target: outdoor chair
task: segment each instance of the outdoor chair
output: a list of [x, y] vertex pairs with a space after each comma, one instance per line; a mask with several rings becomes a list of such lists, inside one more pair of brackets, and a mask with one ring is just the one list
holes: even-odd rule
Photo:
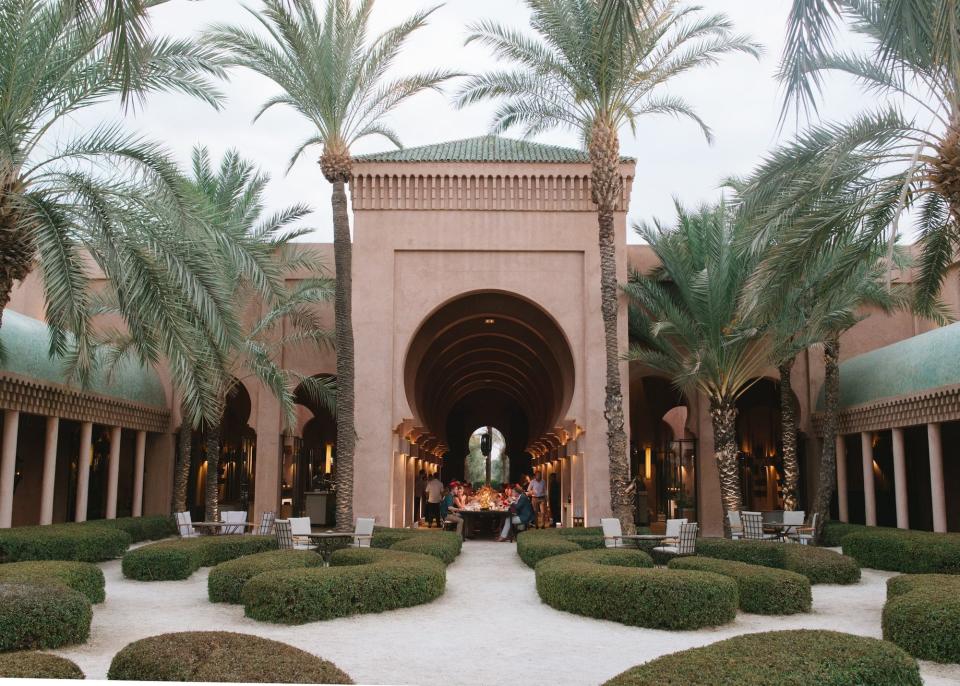
[[685, 518], [681, 518], [679, 519], [668, 519], [666, 522], [664, 544], [676, 544], [681, 532], [681, 526], [689, 521]]
[[312, 525], [310, 517], [290, 517], [288, 520], [290, 523], [295, 541], [298, 540], [303, 543], [308, 542], [302, 537], [305, 537], [312, 533]]
[[749, 540], [774, 540], [778, 537], [774, 534], [769, 534], [764, 532], [763, 523], [763, 516], [761, 512], [741, 511], [740, 515], [743, 527], [743, 538]]
[[198, 532], [193, 528], [191, 515], [189, 511], [185, 511], [175, 513], [176, 522], [179, 534], [181, 538], [189, 538], [198, 536]]
[[266, 511], [262, 513], [260, 523], [257, 531], [258, 535], [270, 535], [273, 530], [275, 518], [275, 511]]
[[289, 520], [275, 520], [274, 525], [274, 530], [279, 550], [306, 550], [313, 549], [309, 545], [296, 542], [293, 535], [291, 521]]
[[354, 542], [357, 547], [370, 547], [374, 530], [375, 518], [358, 518], [355, 525]]
[[225, 535], [230, 534], [243, 534], [245, 531], [245, 526], [247, 515], [246, 511], [221, 511], [221, 519], [226, 526], [221, 527], [221, 533]]
[[609, 548], [616, 548], [623, 547], [622, 530], [620, 520], [616, 518], [601, 518], [601, 523], [604, 541], [605, 546]]
[[743, 526], [741, 522], [739, 511], [727, 511], [726, 515], [728, 520], [731, 533], [731, 538], [734, 540], [740, 540], [743, 536]]
[[696, 549], [696, 539], [698, 531], [698, 523], [695, 522], [691, 523], [683, 522], [679, 527], [678, 539], [676, 544], [658, 546], [653, 548], [653, 552], [658, 554], [658, 556], [674, 557], [695, 555]]
[[818, 517], [818, 513], [815, 512], [811, 517], [809, 526], [797, 527], [790, 536], [790, 539], [803, 545], [808, 545], [814, 539]]

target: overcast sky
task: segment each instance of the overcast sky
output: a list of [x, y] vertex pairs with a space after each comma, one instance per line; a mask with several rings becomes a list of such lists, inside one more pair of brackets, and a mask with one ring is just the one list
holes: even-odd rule
[[[685, 97], [714, 131], [715, 141], [711, 147], [693, 122], [653, 116], [643, 121], [635, 138], [623, 135], [623, 153], [637, 159], [637, 174], [630, 206], [630, 220], [673, 217], [673, 196], [690, 205], [720, 197], [718, 183], [729, 174], [747, 174], [764, 153], [793, 131], [777, 132], [781, 93], [774, 75], [783, 44], [789, 0], [699, 0], [708, 12], [726, 12], [739, 32], [747, 33], [766, 47], [761, 61], [742, 55], [728, 56], [721, 64], [682, 76], [665, 91]], [[323, 180], [313, 154], [304, 157], [288, 175], [284, 173], [292, 151], [311, 131], [293, 112], [275, 108], [255, 124], [251, 121], [260, 104], [277, 91], [273, 84], [244, 70], [235, 70], [223, 88], [230, 100], [220, 113], [183, 96], [152, 96], [145, 108], [127, 117], [131, 127], [165, 143], [185, 162], [194, 144], [206, 144], [216, 158], [233, 146], [271, 175], [268, 200], [272, 210], [304, 200], [317, 209], [305, 225], [316, 228], [312, 240], [332, 241], [328, 183]], [[495, 65], [486, 48], [463, 45], [468, 23], [485, 17], [526, 27], [528, 14], [522, 0], [450, 0], [432, 16], [430, 25], [415, 35], [397, 64], [397, 73], [410, 73], [440, 65], [461, 72], [480, 72]], [[443, 95], [427, 93], [410, 100], [390, 120], [407, 147], [481, 135], [487, 132], [493, 106], [488, 104], [457, 112]], [[172, 1], [153, 10], [153, 30], [159, 34], [190, 36], [214, 22], [252, 22], [244, 4], [235, 0]], [[827, 99], [820, 113], [827, 118], [847, 118], [873, 102], [848, 81], [839, 77], [827, 83]], [[417, 9], [434, 4], [433, 0], [379, 0], [372, 19], [376, 33], [397, 23]], [[577, 146], [576, 136], [567, 131], [558, 131], [538, 138], [543, 142]], [[354, 152], [370, 152], [390, 147], [382, 138], [359, 143]], [[101, 107], [76, 122], [84, 127], [107, 114]], [[256, 9], [256, 0], [245, 3]], [[628, 240], [637, 241], [630, 230]]]

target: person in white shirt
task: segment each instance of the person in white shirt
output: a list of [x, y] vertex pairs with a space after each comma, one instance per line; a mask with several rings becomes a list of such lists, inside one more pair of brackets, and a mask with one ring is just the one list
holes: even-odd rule
[[428, 527], [435, 519], [438, 527], [442, 527], [442, 523], [440, 513], [440, 504], [443, 498], [444, 487], [437, 474], [434, 474], [426, 486], [425, 492], [426, 500], [426, 519]]
[[545, 527], [546, 517], [546, 484], [540, 472], [537, 472], [529, 484], [527, 493], [531, 500], [536, 517], [537, 526], [541, 528]]

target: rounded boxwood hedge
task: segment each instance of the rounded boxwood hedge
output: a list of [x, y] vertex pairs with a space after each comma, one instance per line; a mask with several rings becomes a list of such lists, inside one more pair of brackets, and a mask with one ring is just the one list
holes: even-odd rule
[[681, 684], [685, 686], [769, 686], [773, 684], [788, 684], [792, 686], [921, 686], [922, 682], [916, 661], [897, 646], [881, 640], [832, 631], [814, 630], [792, 630], [747, 634], [708, 645], [667, 655], [630, 669], [606, 682], [605, 686], [661, 686], [665, 684]]
[[[517, 538], [517, 551], [523, 562], [534, 569], [539, 561], [548, 557], [584, 550], [605, 549], [605, 543], [601, 527], [587, 527], [585, 528], [563, 528], [535, 529], [520, 533]], [[649, 533], [649, 529], [641, 526], [637, 533]]]
[[740, 609], [750, 613], [773, 615], [783, 615], [808, 612], [812, 605], [811, 585], [810, 580], [804, 576], [795, 572], [734, 561], [700, 557], [681, 557], [670, 560], [668, 568], [711, 572], [727, 576], [735, 580], [738, 586]]
[[131, 536], [119, 528], [87, 522], [38, 526], [19, 527], [0, 530], [0, 563], [36, 560], [58, 560], [92, 562], [102, 562], [120, 557], [132, 542]]
[[91, 520], [79, 526], [102, 526], [120, 530], [126, 532], [134, 543], [145, 541], [160, 540], [177, 534], [177, 529], [173, 517], [165, 515], [157, 515], [153, 516], [129, 517], [113, 519]]
[[234, 535], [206, 536], [153, 543], [127, 552], [122, 559], [122, 570], [125, 577], [140, 581], [179, 580], [186, 579], [201, 567], [211, 566], [243, 556], [276, 549], [276, 539], [270, 536]]
[[453, 532], [444, 532], [438, 531], [433, 533], [416, 535], [396, 542], [390, 546], [390, 550], [419, 553], [435, 557], [447, 565], [453, 562], [461, 552], [462, 542], [459, 536]]
[[314, 567], [322, 565], [322, 557], [315, 552], [303, 550], [275, 550], [245, 556], [218, 564], [211, 569], [208, 579], [208, 597], [211, 602], [240, 603], [241, 588], [248, 580], [259, 574], [270, 571]]
[[228, 632], [182, 632], [154, 636], [130, 643], [114, 656], [108, 672], [108, 680], [157, 681], [353, 684], [350, 677], [330, 662], [287, 644], [251, 635]]
[[66, 586], [10, 583], [0, 583], [0, 651], [27, 650], [58, 647], [85, 641], [89, 635], [92, 612], [90, 603], [84, 595]]
[[889, 579], [887, 583], [887, 598], [882, 617], [883, 634], [884, 638], [895, 643], [917, 658], [939, 662], [960, 663], [960, 577], [940, 574], [924, 574], [920, 575], [903, 575]]
[[543, 559], [536, 567], [536, 587], [541, 600], [556, 609], [596, 618], [611, 620], [634, 626], [667, 629], [692, 629], [723, 624], [734, 619], [739, 602], [736, 582], [728, 577], [708, 572], [654, 569], [650, 556], [640, 551], [621, 548], [574, 552]]
[[85, 679], [84, 674], [75, 663], [65, 658], [50, 654], [37, 652], [12, 652], [10, 653], [0, 653], [0, 678], [10, 678], [23, 679], [32, 678], [55, 679]]
[[862, 566], [875, 569], [908, 573], [919, 573], [960, 574], [960, 534], [936, 533], [921, 531], [866, 527], [862, 530], [845, 534], [841, 542], [844, 553], [856, 559]]
[[0, 583], [56, 584], [68, 587], [81, 593], [92, 603], [101, 603], [105, 598], [105, 581], [102, 569], [91, 563], [67, 561], [27, 561], [0, 565]]
[[733, 540], [721, 538], [699, 538], [696, 545], [696, 556], [738, 561], [756, 565], [793, 571], [806, 576], [812, 584], [824, 583], [845, 584], [857, 583], [860, 579], [860, 569], [857, 561], [852, 558], [833, 551], [808, 545], [788, 544], [770, 541]]
[[282, 570], [262, 573], [252, 578], [242, 587], [241, 598], [247, 616], [257, 620], [288, 624], [297, 624], [363, 613], [379, 612], [427, 603], [443, 594], [445, 587], [445, 566], [437, 558], [421, 554], [373, 548], [347, 548], [333, 552], [330, 567]]

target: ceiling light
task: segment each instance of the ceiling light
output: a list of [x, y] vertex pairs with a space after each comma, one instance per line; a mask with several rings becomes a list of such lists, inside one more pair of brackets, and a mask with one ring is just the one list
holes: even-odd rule
[[495, 324], [496, 320], [492, 318], [487, 318], [483, 321], [485, 325], [491, 325]]

